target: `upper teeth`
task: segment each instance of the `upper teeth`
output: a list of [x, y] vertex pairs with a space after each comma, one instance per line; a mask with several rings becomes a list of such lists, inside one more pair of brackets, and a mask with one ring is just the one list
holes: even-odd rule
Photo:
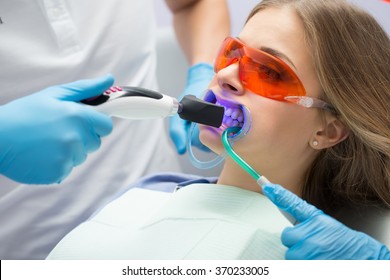
[[244, 115], [242, 111], [239, 107], [233, 108], [227, 107], [217, 101], [216, 104], [225, 107], [225, 112], [223, 120], [223, 122], [226, 126], [230, 127], [237, 126], [242, 127], [244, 122]]

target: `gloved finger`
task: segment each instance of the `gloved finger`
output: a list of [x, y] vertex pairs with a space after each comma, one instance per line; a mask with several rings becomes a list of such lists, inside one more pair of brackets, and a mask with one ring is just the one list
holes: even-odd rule
[[81, 106], [82, 106], [81, 110], [83, 110], [83, 114], [85, 118], [87, 118], [88, 122], [90, 126], [89, 129], [93, 136], [98, 135], [96, 136], [102, 137], [107, 135], [111, 133], [113, 128], [113, 123], [112, 118], [102, 113], [97, 111], [92, 107], [86, 106], [80, 104], [76, 104], [74, 105]]
[[284, 211], [288, 213], [293, 217], [299, 222], [302, 222], [314, 216], [322, 213], [322, 211], [318, 209], [314, 206], [308, 203], [294, 194], [288, 190], [279, 185], [275, 184], [268, 184], [263, 187], [263, 194], [267, 196], [277, 207]]
[[73, 156], [72, 163], [73, 161], [73, 166], [77, 166], [82, 164], [86, 159], [87, 157], [87, 153], [86, 148], [88, 144], [87, 145], [81, 142], [74, 144], [73, 152]]
[[319, 230], [320, 230], [321, 225], [320, 225], [318, 230], [316, 227], [316, 223], [311, 222], [311, 220], [306, 220], [306, 221], [297, 225], [293, 227], [288, 227], [284, 229], [281, 236], [281, 240], [283, 244], [287, 247], [291, 247], [301, 241], [306, 240], [309, 238]]
[[90, 153], [95, 151], [99, 149], [101, 145], [101, 139], [99, 135], [90, 133], [90, 136], [85, 144], [85, 149], [86, 153]]
[[[336, 242], [337, 244], [337, 239], [331, 238], [331, 243], [329, 243], [325, 240], [321, 238], [320, 239], [310, 236], [308, 238], [298, 241], [287, 250], [285, 257], [288, 260], [325, 260], [340, 259], [334, 256], [338, 254], [336, 253], [344, 246], [337, 247], [332, 246]], [[346, 240], [343, 241], [347, 242]]]
[[84, 125], [86, 126], [82, 128], [84, 132], [83, 136], [82, 137], [83, 150], [85, 154], [88, 153], [94, 152], [94, 151], [98, 150], [101, 145], [101, 137], [97, 134], [93, 128], [88, 127], [88, 125]]
[[281, 236], [282, 242], [285, 246], [290, 247], [294, 246], [300, 242], [303, 242], [307, 247], [310, 243], [314, 248], [320, 248], [321, 246], [325, 246], [327, 250], [331, 244], [335, 244], [333, 240], [341, 239], [345, 234], [345, 230], [349, 230], [338, 221], [320, 211], [322, 214], [313, 216], [306, 220], [292, 227], [287, 228], [283, 231]]
[[55, 181], [58, 185], [59, 184], [65, 180], [69, 175], [72, 171], [74, 167], [72, 164], [68, 164], [64, 169], [63, 167], [63, 170], [61, 174], [61, 176], [59, 176], [59, 178]]
[[[326, 250], [330, 249], [323, 238], [323, 234], [321, 234], [321, 230], [323, 225], [320, 223], [314, 222], [311, 220], [306, 220], [306, 221], [295, 226], [286, 228], [282, 233], [281, 240], [282, 240], [282, 244], [289, 248], [286, 253], [286, 259], [295, 260], [310, 259], [310, 255], [323, 249]], [[324, 244], [326, 248], [322, 248]], [[314, 218], [315, 220], [318, 216]]]
[[187, 78], [187, 84], [190, 88], [191, 89], [187, 91], [187, 94], [192, 94], [198, 97], [201, 95], [210, 83], [213, 78], [215, 74], [213, 65], [206, 63], [199, 63], [192, 66], [188, 69]]
[[70, 173], [70, 171], [66, 171], [65, 173], [59, 171], [55, 172], [55, 170], [52, 170], [52, 171], [37, 175], [37, 174], [36, 170], [26, 175], [24, 175], [23, 180], [18, 180], [18, 182], [28, 184], [37, 184], [41, 185], [48, 184], [52, 184], [60, 182]]
[[[46, 168], [47, 172], [43, 173], [45, 174], [39, 178], [35, 178], [35, 180], [31, 179], [29, 179], [29, 182], [35, 184], [46, 184], [59, 183], [63, 181], [71, 172], [73, 169], [74, 165], [72, 160], [68, 158], [64, 159], [60, 157], [57, 158], [62, 162], [52, 162], [51, 166]], [[37, 172], [32, 173], [37, 175]], [[39, 180], [37, 182], [36, 179], [37, 179]], [[38, 167], [41, 168], [43, 167]]]
[[186, 140], [187, 136], [186, 125], [186, 121], [181, 119], [177, 116], [173, 116], [169, 121], [169, 131], [170, 137], [174, 144], [179, 155], [180, 154], [184, 154], [186, 151]]
[[112, 86], [114, 82], [114, 77], [110, 74], [109, 74], [102, 77], [94, 79], [90, 79], [80, 80], [70, 83], [59, 86], [60, 91], [54, 91], [53, 96], [62, 100], [72, 101], [76, 102], [102, 94], [106, 90]]
[[[287, 260], [306, 260], [310, 259], [307, 255], [307, 250], [306, 250], [301, 246], [305, 246], [304, 245], [303, 243], [297, 243], [286, 251], [285, 258]], [[314, 246], [313, 248], [315, 248]]]

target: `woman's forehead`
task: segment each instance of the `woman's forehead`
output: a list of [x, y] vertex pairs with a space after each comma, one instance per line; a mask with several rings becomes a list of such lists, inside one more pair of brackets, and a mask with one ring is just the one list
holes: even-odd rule
[[269, 8], [261, 10], [257, 13], [247, 22], [239, 36], [244, 42], [256, 48], [264, 47], [281, 48], [281, 50], [289, 51], [289, 49], [302, 49], [304, 34], [303, 26], [300, 19], [292, 8]]
[[291, 60], [295, 67], [291, 67], [291, 63], [282, 58], [296, 73], [304, 85], [307, 91], [312, 91], [310, 95], [318, 95], [314, 93], [320, 90], [312, 56], [311, 51], [306, 43], [305, 34], [303, 23], [294, 9], [288, 6], [272, 7], [261, 10], [257, 13], [247, 22], [239, 36], [242, 41], [246, 44], [257, 49], [266, 48], [270, 48], [282, 53]]

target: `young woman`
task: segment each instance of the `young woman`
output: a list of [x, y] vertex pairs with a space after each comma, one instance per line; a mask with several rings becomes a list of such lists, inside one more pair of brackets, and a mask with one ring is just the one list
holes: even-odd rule
[[[238, 38], [228, 38], [224, 41], [215, 61], [215, 77], [205, 98], [226, 106], [227, 115], [221, 130], [202, 126], [200, 132], [201, 141], [216, 153], [223, 153], [221, 134], [226, 127], [240, 125], [243, 105], [250, 112], [245, 115], [246, 121], [252, 120], [248, 134], [234, 144], [235, 151], [254, 169], [274, 183], [279, 184], [335, 218], [344, 207], [359, 205], [373, 205], [390, 208], [390, 70], [390, 39], [372, 17], [359, 9], [343, 1], [279, 0], [264, 0], [254, 8]], [[155, 254], [153, 258], [275, 258], [280, 257], [280, 243], [268, 241], [284, 224], [278, 213], [269, 208], [266, 214], [259, 204], [266, 205], [268, 201], [262, 200], [261, 189], [253, 178], [237, 165], [231, 158], [227, 158], [216, 185], [190, 185], [172, 195], [173, 207], [168, 200], [158, 207], [160, 214], [140, 226], [143, 230], [160, 227], [160, 234], [152, 235], [150, 231], [137, 232], [137, 238], [130, 240], [143, 245], [152, 243]], [[75, 256], [90, 257], [99, 250], [91, 246], [99, 244], [100, 248], [116, 247], [114, 257], [145, 257], [145, 249], [126, 242], [127, 249], [133, 251], [122, 254], [119, 247], [112, 242], [102, 245], [96, 240], [92, 242], [86, 238], [93, 230], [112, 234], [114, 226], [101, 228], [95, 226], [111, 210], [125, 201], [128, 206], [135, 201], [122, 197], [98, 214], [99, 215], [66, 237], [53, 253], [53, 257], [64, 256], [70, 258]], [[300, 199], [288, 192], [283, 196], [277, 195], [284, 192], [271, 184], [263, 190], [283, 209], [291, 208], [291, 212], [301, 225], [309, 224], [317, 216], [325, 217], [335, 224], [336, 220], [302, 203]], [[203, 235], [196, 231], [201, 218], [208, 219], [211, 212], [222, 215], [223, 227], [216, 223], [209, 227], [202, 227]], [[176, 255], [160, 253], [170, 248], [171, 252], [177, 249], [169, 235], [176, 235], [188, 249]], [[388, 258], [388, 248], [367, 237], [377, 245], [373, 254], [378, 258]], [[246, 200], [229, 200], [233, 197], [242, 198], [247, 195], [253, 199], [257, 208]], [[238, 254], [230, 254], [226, 242], [234, 244]], [[348, 258], [342, 255], [321, 255], [322, 258]], [[182, 218], [180, 210], [187, 215], [185, 224], [177, 222]], [[279, 228], [272, 232], [265, 229], [274, 227], [274, 216]], [[301, 219], [305, 208], [312, 219]], [[187, 237], [185, 233], [198, 238], [200, 245]], [[288, 248], [295, 242], [282, 240]], [[265, 240], [273, 246], [266, 247], [260, 240]], [[276, 254], [259, 255], [262, 250]], [[216, 192], [210, 200], [210, 188]], [[189, 196], [180, 202], [185, 192]], [[256, 224], [258, 220], [264, 220], [263, 225]], [[161, 178], [148, 183], [162, 182]], [[318, 228], [324, 225], [316, 220]], [[359, 258], [361, 255], [353, 255], [349, 258]], [[347, 232], [352, 231], [340, 224]], [[289, 201], [297, 204], [289, 205]]]
[[[217, 59], [216, 76], [210, 87], [219, 99], [226, 99], [249, 107], [253, 121], [250, 133], [236, 144], [236, 151], [246, 159], [255, 169], [264, 174], [271, 181], [282, 185], [332, 215], [346, 203], [375, 204], [390, 208], [390, 73], [389, 69], [390, 53], [390, 39], [371, 16], [342, 1], [281, 1], [265, 0], [255, 7], [238, 39], [228, 39], [224, 44], [223, 54], [226, 58]], [[255, 182], [231, 160], [227, 159], [219, 181], [254, 190], [258, 189]], [[261, 65], [264, 52], [283, 60], [298, 77], [303, 87], [280, 87], [284, 83], [288, 83], [291, 78], [278, 70], [275, 65]], [[335, 111], [319, 108], [306, 108], [293, 103], [302, 100], [290, 97], [301, 93], [325, 101]], [[202, 129], [201, 140], [218, 152], [222, 151], [221, 145], [215, 147], [220, 141], [209, 141], [210, 128]], [[257, 55], [259, 60], [259, 79], [244, 73], [256, 67], [256, 57], [252, 58], [250, 53], [255, 53], [259, 50]], [[271, 87], [285, 89], [288, 96], [283, 100], [278, 96], [268, 96]], [[252, 60], [241, 58], [246, 53]], [[267, 80], [260, 78], [267, 74]], [[227, 54], [230, 47], [235, 49]]]

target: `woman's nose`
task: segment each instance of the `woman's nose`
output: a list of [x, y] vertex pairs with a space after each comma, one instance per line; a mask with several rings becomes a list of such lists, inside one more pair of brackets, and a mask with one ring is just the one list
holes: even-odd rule
[[220, 70], [216, 75], [219, 86], [226, 92], [237, 95], [242, 95], [244, 92], [244, 88], [240, 80], [239, 75], [239, 63], [238, 61]]

